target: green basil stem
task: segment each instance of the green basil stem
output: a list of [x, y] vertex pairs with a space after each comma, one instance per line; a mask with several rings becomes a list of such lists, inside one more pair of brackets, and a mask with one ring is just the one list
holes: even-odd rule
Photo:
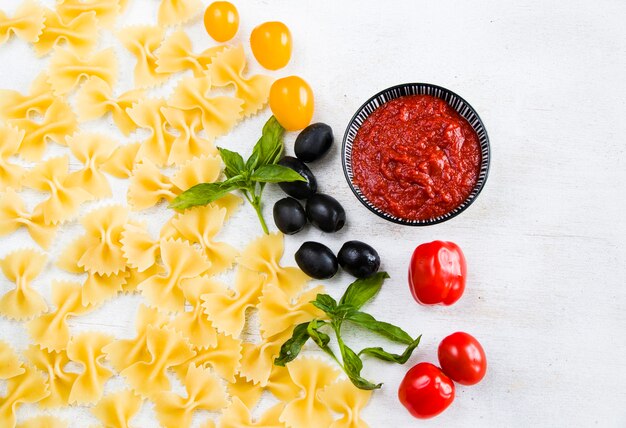
[[263, 190], [263, 186], [260, 186], [260, 190], [258, 194], [256, 194], [255, 186], [247, 189], [242, 189], [242, 192], [255, 211], [265, 234], [268, 235], [269, 231], [266, 221], [264, 219], [261, 208], [261, 199]]

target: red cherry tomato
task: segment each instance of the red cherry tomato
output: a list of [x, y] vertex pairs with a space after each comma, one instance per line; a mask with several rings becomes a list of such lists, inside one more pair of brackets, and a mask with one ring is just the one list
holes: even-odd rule
[[400, 401], [414, 417], [421, 419], [426, 419], [436, 416], [444, 411], [454, 400], [455, 392], [454, 384], [451, 379], [444, 374], [437, 366], [426, 362], [422, 362], [417, 364], [408, 371], [405, 376], [399, 387], [398, 396]]
[[426, 305], [432, 305], [437, 304], [450, 305], [456, 302], [464, 293], [467, 270], [465, 258], [459, 246], [451, 242], [434, 241], [419, 246], [415, 249], [411, 259], [409, 270], [409, 285], [413, 296], [417, 302]]
[[463, 332], [456, 332], [443, 339], [438, 348], [438, 359], [443, 372], [449, 377], [460, 384], [467, 385], [472, 385], [476, 384], [482, 380], [486, 374], [487, 364], [486, 356], [484, 350], [479, 342], [472, 336]]

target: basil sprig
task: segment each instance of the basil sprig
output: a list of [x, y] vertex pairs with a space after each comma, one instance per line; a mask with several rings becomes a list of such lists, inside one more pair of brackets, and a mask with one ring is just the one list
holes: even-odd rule
[[264, 188], [267, 183], [274, 183], [300, 181], [307, 181], [300, 174], [289, 168], [277, 164], [282, 155], [284, 146], [283, 141], [284, 129], [273, 115], [264, 125], [261, 137], [254, 147], [251, 156], [245, 161], [239, 153], [223, 148], [218, 148], [220, 156], [225, 166], [224, 172], [226, 180], [214, 183], [202, 183], [194, 186], [182, 193], [170, 204], [170, 208], [181, 210], [210, 203], [235, 190], [240, 190], [256, 212], [264, 232], [268, 234], [269, 232], [261, 211], [261, 199]]
[[[366, 355], [379, 359], [400, 364], [406, 363], [420, 342], [421, 335], [414, 339], [407, 333], [400, 328], [391, 324], [377, 320], [371, 315], [361, 311], [361, 307], [373, 298], [380, 290], [385, 279], [390, 278], [386, 272], [379, 272], [371, 277], [364, 279], [358, 279], [349, 286], [339, 302], [327, 294], [318, 294], [312, 304], [326, 314], [327, 319], [317, 319], [295, 326], [291, 338], [282, 345], [279, 356], [274, 360], [274, 365], [283, 366], [297, 357], [305, 343], [310, 339], [335, 360], [357, 388], [368, 390], [381, 388], [381, 383], [373, 383], [361, 377], [361, 371], [363, 367], [361, 356]], [[341, 334], [341, 328], [344, 321], [352, 323], [395, 342], [408, 345], [402, 354], [389, 353], [380, 347], [367, 347], [356, 353], [343, 341]], [[329, 330], [335, 333], [341, 356], [341, 361], [329, 347], [330, 336], [322, 330]]]

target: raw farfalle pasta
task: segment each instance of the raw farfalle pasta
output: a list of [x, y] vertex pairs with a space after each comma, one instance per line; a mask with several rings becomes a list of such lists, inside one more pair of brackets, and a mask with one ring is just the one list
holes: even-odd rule
[[161, 113], [167, 122], [167, 125], [179, 135], [175, 136], [171, 146], [167, 163], [170, 164], [181, 164], [194, 158], [209, 155], [217, 155], [218, 152], [213, 143], [213, 139], [203, 137], [198, 134], [203, 131], [201, 115], [199, 111], [185, 111], [169, 107], [161, 108]]
[[257, 421], [253, 421], [251, 413], [249, 409], [237, 396], [233, 397], [230, 405], [224, 411], [220, 420], [219, 428], [226, 428], [234, 427], [243, 428], [252, 428], [256, 427], [271, 428], [285, 428], [285, 424], [279, 421], [279, 417], [284, 408], [284, 404], [280, 403], [267, 410]]
[[100, 171], [100, 167], [111, 157], [117, 145], [117, 142], [102, 134], [82, 132], [66, 139], [67, 144], [71, 152], [78, 161], [84, 164], [84, 168], [78, 171], [73, 172], [68, 176], [67, 181], [70, 186], [80, 186], [95, 198], [105, 198], [111, 196], [111, 188], [108, 180], [104, 173]]
[[194, 348], [196, 355], [175, 369], [180, 378], [184, 378], [188, 365], [195, 365], [199, 367], [212, 367], [215, 372], [221, 377], [231, 383], [236, 382], [236, 374], [240, 366], [242, 345], [242, 341], [238, 339], [220, 333], [216, 335], [216, 340], [214, 345], [207, 348]]
[[319, 399], [328, 406], [330, 410], [341, 415], [341, 418], [333, 421], [329, 428], [369, 428], [368, 424], [361, 418], [361, 412], [368, 403], [373, 392], [356, 388], [351, 381], [344, 379], [331, 384], [318, 393]]
[[43, 71], [32, 83], [28, 94], [24, 95], [17, 91], [8, 89], [0, 89], [0, 119], [4, 120], [19, 119], [28, 119], [32, 113], [37, 113], [43, 115], [57, 98], [53, 95], [52, 88], [48, 81], [48, 75]]
[[242, 253], [239, 259], [239, 264], [251, 270], [260, 272], [266, 275], [266, 283], [277, 285], [291, 296], [298, 293], [309, 279], [309, 277], [297, 267], [282, 267], [279, 263], [284, 251], [284, 239], [282, 234], [275, 233], [263, 236], [251, 242], [248, 246]]
[[169, 428], [181, 427], [186, 428], [191, 425], [193, 413], [197, 410], [205, 410], [214, 411], [224, 408], [228, 404], [226, 390], [219, 378], [212, 373], [210, 369], [189, 365], [183, 381], [187, 396], [183, 397], [175, 393], [167, 391], [159, 392], [151, 398], [155, 405], [155, 411], [158, 419], [162, 426]]
[[[121, 237], [128, 220], [128, 211], [126, 207], [119, 205], [111, 205], [94, 210], [83, 217], [80, 221], [86, 233], [73, 242], [69, 251], [76, 266], [88, 272], [103, 275], [117, 274], [126, 269], [126, 263], [122, 249]], [[74, 268], [69, 270], [76, 272]]]
[[220, 290], [208, 293], [201, 296], [202, 303], [207, 317], [219, 331], [237, 338], [244, 327], [246, 309], [256, 306], [262, 291], [263, 283], [263, 277], [256, 272], [243, 268], [238, 268], [236, 275], [234, 289], [230, 289], [222, 285]]
[[142, 272], [140, 272], [136, 269], [127, 266], [126, 273], [127, 275], [125, 279], [124, 284], [122, 284], [122, 292], [128, 294], [134, 293], [138, 293], [137, 286], [142, 282], [148, 278], [152, 276], [161, 272], [163, 268], [159, 265], [155, 265]]
[[263, 337], [270, 337], [287, 330], [292, 330], [295, 325], [309, 321], [314, 318], [324, 317], [324, 313], [310, 303], [316, 298], [317, 294], [325, 292], [323, 286], [319, 286], [304, 292], [293, 302], [290, 296], [277, 286], [273, 284], [268, 284], [264, 289], [258, 306], [259, 312], [260, 329]]
[[185, 190], [197, 184], [215, 182], [221, 173], [221, 159], [217, 156], [204, 156], [195, 158], [183, 164], [171, 178], [172, 183], [180, 190]]
[[170, 382], [167, 376], [167, 369], [181, 364], [196, 355], [191, 346], [176, 330], [163, 327], [159, 328], [149, 325], [146, 330], [146, 348], [144, 352], [148, 359], [144, 361], [137, 361], [119, 373], [125, 377], [134, 390], [143, 397], [149, 397], [161, 391], [168, 391], [170, 387]]
[[125, 48], [130, 51], [132, 55], [136, 57], [137, 62], [134, 71], [134, 81], [136, 86], [141, 88], [152, 87], [164, 82], [170, 75], [166, 73], [160, 73], [156, 71], [157, 65], [157, 60], [156, 51], [160, 46], [163, 40], [165, 33], [163, 28], [156, 26], [136, 26], [122, 29], [118, 33], [118, 38]]
[[142, 398], [136, 395], [130, 390], [127, 389], [104, 396], [97, 405], [92, 408], [91, 412], [101, 421], [105, 428], [130, 428], [130, 419], [140, 410], [142, 403]]
[[170, 106], [187, 111], [190, 110], [198, 110], [202, 116], [202, 123], [205, 130], [210, 136], [215, 137], [226, 135], [241, 118], [243, 100], [228, 96], [223, 96], [209, 97], [208, 94], [212, 86], [210, 76], [197, 78], [191, 77], [187, 78], [183, 78], [177, 86], [168, 102]]
[[109, 48], [84, 57], [78, 55], [71, 50], [65, 49], [57, 49], [50, 60], [49, 71], [49, 81], [55, 94], [60, 96], [68, 93], [74, 89], [80, 82], [84, 78], [88, 79], [96, 76], [112, 86], [117, 79], [117, 58], [112, 48]]
[[33, 240], [44, 249], [48, 248], [56, 233], [57, 226], [52, 224], [46, 224], [40, 207], [31, 213], [27, 212], [24, 202], [18, 194], [12, 189], [7, 189], [5, 193], [0, 193], [0, 235], [6, 235], [14, 232], [24, 226]]
[[224, 50], [216, 55], [210, 67], [210, 74], [213, 85], [218, 87], [230, 85], [234, 85], [235, 89], [235, 96], [244, 101], [242, 106], [244, 116], [249, 116], [259, 111], [268, 101], [270, 88], [273, 80], [270, 76], [262, 75], [255, 75], [248, 77], [243, 77], [243, 73], [246, 65], [246, 60], [243, 45], [240, 44], [234, 47]]
[[170, 202], [181, 192], [171, 181], [169, 177], [165, 175], [151, 162], [146, 160], [136, 166], [130, 179], [127, 197], [129, 205], [135, 210], [141, 210], [153, 207], [162, 200]]
[[282, 344], [291, 337], [292, 332], [287, 330], [269, 338], [260, 343], [243, 343], [242, 348], [242, 354], [241, 367], [238, 373], [246, 379], [265, 387], [267, 384], [274, 366], [274, 359], [279, 355]]
[[125, 270], [117, 273], [118, 274], [104, 275], [93, 273], [89, 273], [87, 278], [83, 284], [82, 290], [81, 301], [83, 305], [96, 305], [116, 296], [120, 292], [124, 290], [124, 287], [130, 274], [127, 270]]
[[116, 19], [120, 12], [119, 0], [59, 0], [58, 3], [57, 10], [59, 14], [64, 20], [69, 21], [78, 17], [87, 12], [94, 12], [99, 24], [105, 27], [110, 27], [114, 25]]
[[59, 351], [65, 348], [70, 338], [70, 332], [67, 322], [67, 317], [80, 315], [88, 312], [94, 309], [94, 306], [83, 306], [81, 302], [82, 287], [80, 283], [65, 281], [53, 281], [52, 286], [52, 302], [57, 309], [27, 322], [26, 328], [34, 343], [46, 349]]
[[64, 370], [70, 361], [65, 350], [55, 351], [50, 351], [42, 348], [36, 345], [31, 345], [24, 351], [24, 355], [33, 366], [47, 374], [46, 380], [50, 394], [38, 403], [44, 408], [51, 408], [69, 405], [69, 398], [72, 387], [79, 374]]
[[231, 397], [238, 397], [249, 409], [255, 407], [262, 395], [264, 389], [260, 385], [249, 382], [240, 376], [236, 375], [235, 377], [235, 381], [228, 384], [227, 388]]
[[298, 397], [300, 393], [300, 389], [293, 381], [287, 368], [275, 365], [272, 369], [271, 374], [265, 388], [275, 396], [275, 397], [284, 402], [288, 402]]
[[25, 173], [24, 168], [11, 162], [10, 158], [18, 153], [19, 148], [24, 136], [25, 132], [9, 125], [0, 125], [0, 140], [2, 143], [0, 146], [0, 192], [10, 187], [18, 191], [21, 187], [21, 180]]
[[187, 21], [199, 12], [202, 6], [201, 0], [161, 0], [161, 1], [158, 11], [158, 23], [161, 25], [173, 25], [182, 23]]
[[163, 108], [167, 105], [164, 99], [152, 99], [148, 98], [143, 100], [136, 104], [132, 108], [127, 109], [127, 113], [137, 126], [150, 132], [151, 134], [148, 138], [141, 142], [141, 146], [137, 154], [138, 158], [143, 161], [148, 160], [160, 166], [168, 164], [171, 150], [176, 137], [165, 131], [166, 119], [163, 113]]
[[37, 370], [28, 365], [24, 365], [24, 372], [7, 380], [6, 385], [6, 393], [0, 402], [0, 421], [2, 421], [4, 426], [11, 427], [15, 426], [16, 420], [15, 412], [22, 404], [29, 403], [35, 403], [46, 397], [49, 393], [44, 379]]
[[50, 52], [58, 45], [65, 43], [67, 47], [80, 56], [84, 56], [89, 54], [97, 44], [98, 34], [98, 28], [95, 13], [84, 13], [69, 21], [64, 20], [56, 11], [45, 9], [45, 25], [43, 31], [39, 37], [38, 41], [34, 44], [34, 48], [37, 55], [42, 56]]
[[18, 8], [15, 12], [12, 17], [7, 16], [4, 12], [0, 10], [0, 44], [5, 43], [10, 37], [12, 33], [27, 42], [36, 42], [40, 35], [44, 26], [44, 9], [37, 3], [33, 0], [25, 0]]
[[104, 353], [101, 349], [112, 341], [113, 337], [102, 333], [92, 332], [86, 332], [73, 337], [69, 342], [67, 346], [67, 355], [71, 361], [82, 366], [82, 372], [78, 374], [77, 378], [72, 387], [69, 397], [69, 402], [78, 404], [95, 403], [101, 398], [104, 384], [114, 373], [102, 365]]
[[81, 122], [100, 118], [110, 113], [115, 124], [122, 133], [127, 136], [137, 128], [137, 126], [125, 110], [130, 108], [144, 98], [146, 92], [140, 89], [132, 90], [126, 92], [117, 97], [113, 96], [113, 90], [110, 84], [98, 77], [94, 76], [85, 82], [78, 91], [76, 99], [78, 118]]
[[216, 274], [232, 267], [238, 252], [235, 248], [228, 244], [223, 242], [215, 241], [215, 237], [219, 232], [223, 226], [227, 212], [225, 208], [221, 208], [217, 205], [211, 204], [206, 206], [190, 208], [183, 213], [178, 213], [164, 226], [161, 236], [165, 238], [181, 238], [201, 245], [211, 263], [209, 274]]
[[7, 342], [0, 340], [0, 360], [2, 363], [0, 366], [0, 379], [5, 380], [22, 374], [26, 371], [22, 366], [22, 364], [19, 360], [18, 356], [12, 348]]
[[31, 287], [31, 283], [43, 270], [47, 261], [47, 255], [31, 249], [25, 249], [23, 250], [18, 250], [9, 254], [4, 258], [0, 260], [0, 266], [7, 279], [15, 284], [15, 288], [9, 291], [0, 298], [0, 314], [10, 319], [20, 320], [27, 319], [45, 312], [48, 308], [44, 299], [36, 290]]
[[128, 265], [136, 269], [140, 272], [144, 272], [155, 264], [160, 254], [160, 241], [152, 238], [144, 225], [129, 224], [122, 233], [122, 237], [120, 241], [122, 244], [122, 250]]
[[223, 50], [226, 46], [218, 46], [207, 49], [197, 55], [193, 51], [191, 39], [183, 30], [177, 30], [165, 39], [157, 53], [157, 72], [162, 73], [175, 73], [189, 70], [193, 71], [195, 77], [201, 77], [206, 74], [208, 67], [217, 53]]
[[333, 423], [333, 417], [328, 407], [318, 397], [318, 392], [334, 382], [339, 377], [339, 372], [332, 366], [320, 360], [312, 358], [299, 358], [286, 365], [293, 382], [302, 390], [302, 395], [288, 403], [280, 416], [280, 421], [284, 422], [287, 427], [310, 428], [327, 428]]
[[68, 428], [70, 424], [66, 421], [50, 415], [43, 415], [27, 419], [22, 422], [17, 424], [15, 428]]
[[30, 161], [37, 161], [41, 159], [47, 146], [48, 141], [53, 141], [58, 144], [65, 145], [65, 140], [66, 136], [71, 135], [77, 130], [78, 125], [76, 117], [71, 108], [66, 102], [60, 99], [56, 99], [52, 103], [46, 110], [42, 121], [34, 120], [27, 117], [9, 120], [8, 123], [17, 127], [25, 133], [22, 141], [20, 145], [19, 153], [20, 157]]
[[141, 146], [137, 141], [136, 143], [131, 143], [119, 146], [115, 149], [112, 155], [102, 166], [103, 171], [115, 177], [124, 179], [129, 178], [132, 174], [137, 156], [137, 154]]
[[166, 311], [179, 311], [184, 307], [185, 299], [183, 292], [184, 281], [202, 275], [211, 266], [206, 257], [190, 244], [180, 240], [161, 240], [160, 251], [165, 271], [147, 279], [140, 284], [138, 288], [150, 304]]

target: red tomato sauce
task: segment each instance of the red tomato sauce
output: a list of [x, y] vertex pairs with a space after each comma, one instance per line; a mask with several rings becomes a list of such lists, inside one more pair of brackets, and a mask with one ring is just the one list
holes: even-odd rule
[[370, 202], [382, 210], [399, 218], [413, 220], [427, 220], [449, 212], [461, 204], [470, 194], [478, 179], [481, 160], [481, 151], [478, 136], [469, 123], [443, 100], [429, 95], [412, 95], [391, 100], [377, 109], [364, 121], [353, 142], [352, 155], [353, 182]]

